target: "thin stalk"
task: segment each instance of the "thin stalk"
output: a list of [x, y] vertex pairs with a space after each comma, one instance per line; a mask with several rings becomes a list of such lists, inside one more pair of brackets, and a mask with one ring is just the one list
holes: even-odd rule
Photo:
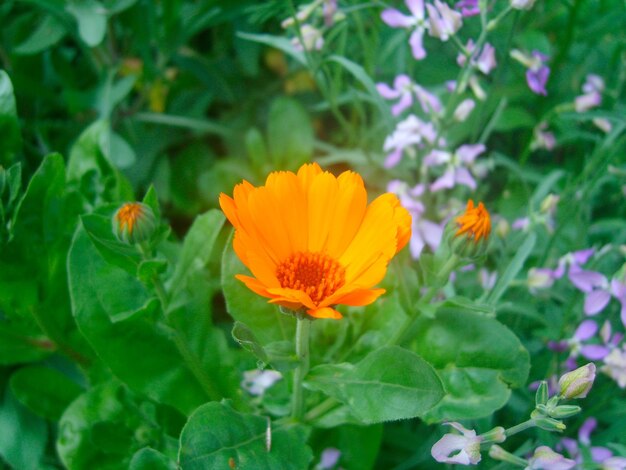
[[[222, 399], [222, 395], [216, 387], [211, 379], [207, 374], [198, 358], [189, 346], [185, 337], [181, 334], [178, 323], [171, 317], [167, 315], [169, 300], [166, 290], [162, 281], [158, 275], [152, 277], [152, 283], [158, 299], [161, 305], [164, 320], [166, 321], [173, 341], [177, 349], [191, 373], [196, 379], [210, 400], [215, 401]], [[138, 246], [143, 259], [148, 259], [149, 249], [140, 244]]]
[[536, 427], [536, 422], [535, 424], [534, 420], [531, 419], [524, 422], [514, 426], [505, 430], [505, 435], [508, 437], [531, 428]]
[[299, 361], [297, 368], [294, 370], [293, 379], [292, 404], [292, 417], [297, 420], [302, 420], [304, 413], [304, 395], [303, 382], [304, 378], [308, 372], [310, 363], [309, 349], [310, 335], [310, 327], [311, 321], [305, 318], [298, 318], [296, 331], [295, 342], [296, 355]]

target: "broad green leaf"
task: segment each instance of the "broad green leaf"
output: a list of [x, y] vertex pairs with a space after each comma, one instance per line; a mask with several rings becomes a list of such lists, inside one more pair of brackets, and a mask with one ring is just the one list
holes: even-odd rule
[[179, 259], [170, 283], [172, 292], [176, 293], [185, 289], [188, 279], [199, 271], [203, 270], [208, 262], [218, 235], [223, 226], [225, 219], [224, 215], [218, 210], [211, 210], [196, 218], [192, 226], [185, 237]]
[[180, 439], [179, 460], [180, 466], [186, 470], [220, 469], [237, 468], [253, 468], [259, 470], [299, 470], [307, 468], [312, 458], [312, 452], [306, 444], [307, 434], [305, 428], [297, 424], [273, 425], [271, 431], [271, 448], [267, 448], [267, 419], [264, 417], [240, 413], [221, 403], [209, 403], [200, 407], [192, 415], [182, 431]]
[[28, 366], [20, 369], [13, 373], [10, 380], [10, 387], [15, 397], [25, 406], [38, 415], [52, 421], [58, 421], [66, 407], [81, 393], [81, 387], [60, 372], [56, 370], [41, 366]]
[[146, 447], [139, 450], [133, 455], [129, 465], [129, 470], [176, 470], [177, 468], [176, 462], [160, 452], [150, 447]]
[[326, 440], [326, 446], [337, 448], [341, 453], [339, 463], [340, 467], [348, 469], [356, 469], [365, 470], [374, 468], [381, 444], [383, 433], [383, 425], [381, 424], [366, 426], [343, 425], [328, 433], [328, 435], [332, 440]]
[[0, 165], [7, 166], [14, 160], [16, 155], [21, 150], [21, 138], [19, 121], [17, 116], [13, 85], [6, 71], [0, 70], [0, 136], [3, 136], [0, 140]]
[[232, 237], [231, 235], [224, 250], [222, 261], [222, 286], [228, 312], [234, 319], [247, 325], [262, 345], [277, 341], [287, 340], [292, 341], [295, 333], [295, 319], [282, 314], [276, 305], [268, 304], [266, 299], [252, 292], [240, 281], [235, 278], [235, 274], [250, 274], [235, 254], [232, 245]]
[[[78, 397], [66, 410], [60, 420], [56, 448], [59, 456], [64, 465], [71, 470], [95, 468], [111, 469], [124, 467], [124, 456], [109, 453], [98, 447], [92, 439], [92, 428], [96, 423], [111, 422], [117, 422], [118, 434], [124, 434], [127, 430], [123, 424], [123, 420], [127, 412], [120, 400], [120, 384], [116, 382], [109, 382], [91, 388], [86, 392]], [[131, 439], [127, 439], [129, 446]]]
[[100, 44], [105, 36], [107, 20], [106, 10], [102, 4], [95, 0], [72, 0], [66, 7], [67, 12], [73, 15], [78, 24], [80, 38], [90, 47], [94, 47]]
[[134, 274], [141, 262], [141, 257], [136, 247], [119, 241], [114, 235], [112, 227], [112, 216], [118, 205], [104, 206], [98, 209], [97, 213], [88, 214], [81, 217], [82, 225], [100, 254], [108, 263], [121, 268], [130, 274]]
[[14, 53], [22, 55], [32, 55], [37, 54], [53, 46], [61, 40], [66, 35], [67, 31], [61, 22], [54, 15], [46, 15], [29, 37], [13, 49]]
[[[143, 300], [148, 294], [142, 293], [138, 285], [129, 290], [123, 285], [138, 283], [135, 279], [119, 268], [106, 263], [93, 245], [83, 228], [79, 228], [75, 235], [68, 261], [69, 281], [72, 304], [72, 311], [80, 330], [101, 358], [117, 376], [131, 387], [158, 401], [169, 404], [186, 414], [205, 401], [207, 397], [195, 378], [186, 367], [182, 358], [167, 332], [137, 314], [115, 324], [111, 319], [117, 313], [110, 310], [114, 304], [120, 311], [128, 312], [134, 307], [141, 307], [142, 301], [130, 297], [135, 288]], [[104, 298], [102, 294], [104, 288], [107, 296], [116, 295], [117, 299]]]
[[99, 142], [102, 153], [117, 167], [123, 169], [132, 166], [136, 160], [136, 156], [134, 151], [130, 145], [118, 134], [112, 131], [101, 133]]
[[28, 470], [40, 470], [47, 440], [47, 427], [45, 421], [31, 413], [14, 398], [9, 388], [7, 388], [0, 406], [0, 451], [0, 455], [13, 469]]
[[8, 365], [32, 362], [39, 360], [50, 354], [54, 346], [47, 340], [40, 337], [40, 334], [34, 325], [32, 329], [20, 324], [16, 324], [4, 319], [0, 319], [0, 365]]
[[269, 149], [275, 168], [282, 170], [295, 170], [312, 157], [314, 141], [314, 133], [310, 119], [304, 107], [294, 99], [286, 97], [280, 97], [275, 100], [270, 107], [267, 132]]
[[253, 332], [243, 323], [236, 321], [233, 326], [232, 331], [232, 337], [242, 348], [251, 353], [261, 361], [265, 363], [269, 363], [269, 359], [263, 347], [259, 343]]
[[448, 307], [439, 309], [434, 319], [421, 318], [418, 324], [416, 336], [413, 343], [418, 353], [436, 369], [445, 386], [446, 394], [439, 404], [425, 414], [425, 419], [430, 422], [448, 421], [484, 417], [502, 407], [509, 400], [510, 388], [523, 386], [527, 378], [529, 370], [529, 355], [518, 339], [510, 330], [493, 318], [454, 308]]
[[324, 393], [340, 401], [349, 407], [351, 413], [363, 423], [367, 424], [423, 416], [440, 401], [444, 394], [442, 384], [433, 368], [417, 354], [396, 346], [388, 346], [372, 352], [357, 364], [321, 365], [312, 369], [306, 379], [307, 387]]

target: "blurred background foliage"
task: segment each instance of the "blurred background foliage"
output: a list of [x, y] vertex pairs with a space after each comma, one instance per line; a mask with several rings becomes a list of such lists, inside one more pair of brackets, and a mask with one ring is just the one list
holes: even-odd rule
[[[448, 43], [428, 42], [429, 59], [416, 63], [405, 44], [406, 32], [386, 27], [379, 12], [391, 2], [339, 1], [344, 17], [325, 32], [324, 48], [314, 52], [296, 51], [280, 22], [296, 13], [302, 1], [205, 0], [4, 0], [0, 6], [0, 220], [0, 389], [4, 390], [0, 419], [0, 455], [13, 469], [57, 468], [62, 464], [70, 468], [170, 468], [177, 457], [178, 439], [187, 417], [212, 393], [230, 398], [242, 408], [237, 375], [256, 364], [227, 339], [231, 325], [220, 284], [220, 274], [239, 272], [232, 259], [220, 257], [228, 236], [215, 214], [195, 217], [217, 206], [220, 192], [229, 194], [242, 177], [258, 185], [273, 169], [295, 169], [312, 158], [336, 172], [350, 167], [360, 172], [374, 192], [381, 192], [392, 177], [406, 177], [406, 167], [384, 169], [382, 146], [396, 122], [374, 86], [404, 72], [434, 92], [443, 93], [446, 81], [456, 78], [455, 49]], [[553, 233], [540, 226], [524, 260], [531, 266], [547, 266], [566, 252], [591, 246], [626, 245], [626, 133], [626, 8], [622, 0], [540, 0], [530, 13], [514, 12], [489, 37], [497, 51], [498, 67], [487, 83], [487, 99], [478, 102], [472, 118], [454, 128], [448, 137], [452, 143], [484, 142], [489, 150], [490, 176], [475, 193], [506, 221], [535, 213], [549, 192], [561, 195]], [[317, 460], [321, 448], [341, 445], [345, 468], [428, 468], [434, 466], [429, 449], [440, 434], [419, 420], [361, 427], [345, 424], [309, 437]], [[544, 347], [547, 340], [571, 335], [582, 301], [561, 285], [539, 299], [515, 284], [497, 306], [498, 319], [514, 332], [533, 357], [530, 380], [543, 379], [553, 372], [555, 358]], [[106, 224], [120, 202], [145, 197], [175, 232], [161, 248], [162, 257], [147, 265], [106, 252], [114, 242]], [[511, 48], [541, 51], [551, 56], [547, 98], [532, 94], [525, 85], [524, 69], [507, 55]], [[148, 321], [158, 309], [150, 292], [137, 278], [150, 278], [167, 260], [175, 323], [155, 332]], [[600, 440], [624, 443], [624, 404], [613, 400], [608, 380], [598, 384], [607, 402], [593, 406], [594, 414], [607, 425]], [[589, 72], [604, 77], [603, 108], [576, 114], [571, 105]], [[192, 352], [221, 379], [211, 386], [177, 363], [185, 352], [174, 348], [170, 328], [182, 333]], [[524, 233], [495, 238], [486, 267], [501, 273], [525, 242]], [[530, 393], [521, 387], [499, 413], [475, 420], [484, 430], [527, 412]], [[548, 121], [559, 144], [551, 151], [531, 148], [537, 124]], [[185, 255], [211, 239], [201, 270], [185, 274]], [[337, 335], [346, 339], [346, 321], [319, 331], [317, 341], [330, 347]], [[475, 298], [483, 292], [474, 277], [462, 273], [463, 296]], [[127, 364], [126, 349], [131, 344], [150, 355], [143, 364]], [[606, 256], [597, 264], [612, 273], [619, 268], [621, 258]], [[613, 128], [602, 134], [592, 124], [593, 118], [608, 119]], [[213, 323], [199, 333], [183, 311], [194, 312], [197, 322]], [[478, 35], [476, 24], [468, 21], [461, 34], [468, 38]], [[265, 401], [279, 403], [288, 391], [279, 388]], [[284, 431], [296, 442], [304, 443], [302, 429]], [[97, 303], [83, 284], [103, 289]], [[234, 306], [231, 316], [248, 319], [243, 306]], [[125, 292], [107, 288], [103, 281], [127, 286]], [[428, 196], [433, 211], [442, 196]], [[385, 325], [356, 325], [364, 331]], [[393, 291], [394, 273], [386, 282]], [[531, 445], [519, 438], [520, 449]]]

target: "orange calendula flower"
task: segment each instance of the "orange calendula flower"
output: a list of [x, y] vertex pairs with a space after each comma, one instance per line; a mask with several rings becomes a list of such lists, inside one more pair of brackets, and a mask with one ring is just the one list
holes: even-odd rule
[[467, 204], [465, 213], [455, 219], [455, 222], [458, 224], [459, 228], [455, 235], [455, 237], [466, 233], [469, 238], [473, 238], [475, 243], [479, 242], [481, 238], [486, 241], [489, 237], [491, 230], [491, 225], [489, 213], [481, 201], [477, 207], [474, 206], [474, 202], [470, 199]]
[[274, 172], [269, 175], [264, 186], [255, 187], [245, 180], [235, 187], [233, 198], [220, 194], [220, 205], [226, 216], [235, 228], [234, 250], [245, 266], [249, 268], [253, 276], [237, 275], [238, 279], [254, 292], [269, 299], [273, 303], [295, 310], [304, 308], [311, 317], [340, 319], [342, 315], [332, 307], [338, 304], [357, 306], [370, 304], [385, 291], [372, 288], [383, 279], [390, 259], [408, 242], [411, 234], [411, 216], [400, 204], [396, 196], [388, 193], [380, 196], [368, 205], [366, 192], [362, 178], [354, 172], [347, 171], [336, 177], [315, 163], [303, 165], [296, 174], [286, 171]]

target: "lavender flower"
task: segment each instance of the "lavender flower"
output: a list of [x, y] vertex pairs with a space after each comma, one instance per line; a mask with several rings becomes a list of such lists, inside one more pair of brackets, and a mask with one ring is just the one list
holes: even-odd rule
[[[480, 51], [475, 49], [475, 44], [471, 38], [465, 46], [469, 56], [470, 64], [475, 68], [479, 70], [484, 74], [487, 75], [496, 67], [495, 48], [487, 42]], [[457, 64], [462, 67], [467, 63], [467, 56], [464, 54], [459, 54], [457, 57]]]
[[576, 112], [584, 112], [600, 105], [602, 100], [601, 94], [605, 87], [603, 79], [599, 75], [590, 74], [586, 76], [586, 81], [582, 88], [583, 92], [583, 95], [579, 96], [575, 99], [575, 106]]
[[324, 44], [324, 39], [321, 31], [318, 29], [308, 24], [303, 24], [300, 28], [300, 33], [302, 37], [302, 41], [299, 37], [294, 37], [291, 42], [295, 50], [300, 51], [305, 51], [321, 50]]
[[405, 15], [397, 9], [385, 9], [381, 14], [381, 19], [388, 25], [393, 28], [401, 28], [414, 29], [409, 37], [409, 41], [414, 59], [420, 60], [426, 58], [426, 52], [423, 46], [423, 36], [428, 26], [425, 20], [424, 4], [423, 0], [405, 0], [405, 4], [411, 12], [411, 16]]
[[485, 147], [483, 144], [463, 145], [457, 149], [454, 153], [438, 150], [434, 150], [425, 157], [424, 162], [425, 166], [430, 166], [447, 165], [443, 175], [436, 180], [430, 187], [431, 191], [436, 191], [453, 188], [457, 184], [465, 185], [472, 189], [476, 188], [476, 182], [473, 177], [468, 168], [472, 165], [477, 156], [485, 151]]
[[533, 133], [533, 139], [531, 143], [531, 150], [544, 149], [549, 151], [553, 149], [556, 144], [556, 140], [554, 134], [551, 132], [546, 130], [548, 126], [547, 122], [542, 122], [534, 128]]
[[527, 68], [526, 75], [527, 83], [529, 87], [534, 93], [546, 96], [547, 92], [545, 88], [550, 72], [550, 68], [545, 64], [549, 57], [537, 50], [533, 50], [530, 56], [514, 48], [509, 54]]
[[457, 2], [455, 6], [456, 9], [460, 9], [460, 11], [463, 17], [469, 17], [474, 16], [480, 14], [480, 9], [478, 4], [478, 0], [462, 0]]
[[426, 5], [429, 15], [429, 34], [433, 37], [439, 38], [442, 41], [446, 41], [459, 30], [462, 25], [462, 16], [460, 13], [453, 10], [446, 4], [439, 0], [435, 0], [434, 6], [430, 4]]
[[409, 115], [407, 118], [399, 123], [393, 133], [385, 139], [383, 150], [388, 153], [384, 164], [386, 168], [391, 168], [397, 165], [402, 158], [404, 152], [407, 151], [411, 156], [415, 157], [415, 151], [414, 146], [421, 147], [426, 142], [430, 144], [434, 143], [436, 136], [436, 131], [432, 123], [427, 123], [421, 120], [414, 115]]
[[441, 103], [437, 97], [419, 85], [412, 82], [410, 78], [404, 74], [400, 74], [394, 80], [394, 87], [392, 88], [383, 82], [376, 85], [378, 91], [383, 98], [391, 100], [399, 99], [397, 103], [392, 107], [392, 113], [395, 117], [413, 104], [413, 95], [415, 95], [422, 109], [426, 113], [434, 112], [439, 113], [442, 109]]
[[449, 433], [444, 435], [441, 439], [434, 444], [431, 450], [431, 454], [436, 461], [444, 463], [450, 463], [466, 465], [474, 465], [481, 461], [480, 446], [482, 438], [476, 435], [475, 431], [464, 428], [461, 424], [454, 422], [444, 423], [451, 426], [462, 433], [462, 435]]
[[540, 446], [535, 451], [533, 455], [529, 460], [529, 464], [526, 470], [568, 470], [572, 468], [576, 465], [575, 461], [564, 457], [562, 454], [557, 453], [547, 446]]
[[621, 348], [614, 348], [604, 359], [604, 364], [601, 368], [601, 371], [616, 381], [619, 387], [623, 389], [626, 388], [626, 344], [623, 344]]
[[418, 259], [425, 246], [429, 246], [433, 252], [436, 250], [441, 242], [443, 235], [443, 224], [438, 224], [424, 218], [423, 215], [425, 209], [421, 201], [418, 200], [425, 190], [424, 185], [417, 185], [411, 189], [405, 182], [394, 180], [388, 184], [387, 191], [398, 195], [401, 203], [412, 215], [412, 232], [409, 247], [411, 254], [414, 259]]
[[341, 456], [341, 451], [335, 448], [327, 448], [322, 451], [320, 459], [320, 463], [316, 466], [316, 470], [327, 470], [335, 468]]
[[453, 114], [454, 119], [458, 122], [464, 122], [475, 107], [475, 102], [471, 98], [467, 98], [460, 103], [455, 110]]
[[269, 388], [276, 382], [282, 378], [282, 374], [280, 372], [272, 370], [265, 370], [263, 371], [257, 369], [244, 372], [244, 379], [241, 383], [242, 388], [252, 395], [258, 396], [263, 395], [265, 391]]

